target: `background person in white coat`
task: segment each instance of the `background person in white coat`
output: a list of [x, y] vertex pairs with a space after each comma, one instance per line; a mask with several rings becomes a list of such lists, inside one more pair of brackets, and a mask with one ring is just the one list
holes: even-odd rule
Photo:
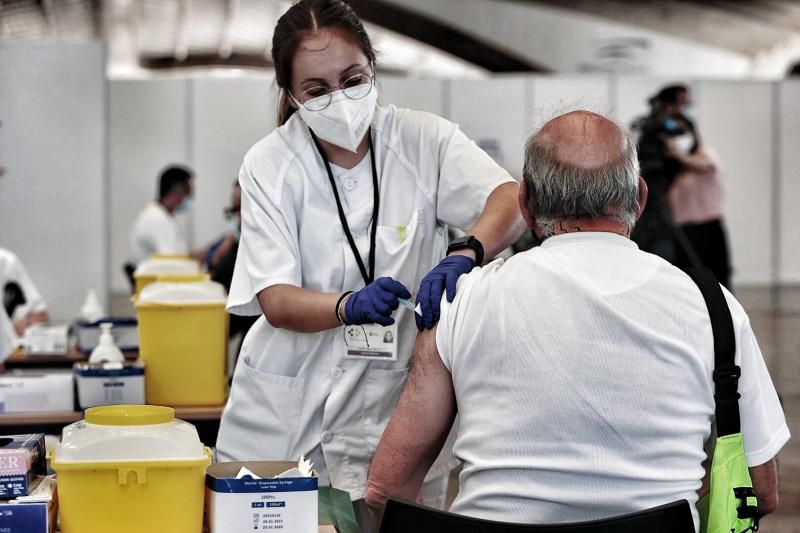
[[46, 302], [32, 280], [24, 266], [16, 254], [7, 249], [0, 248], [0, 294], [3, 298], [3, 306], [8, 316], [12, 321], [14, 332], [19, 336], [23, 336], [26, 329], [31, 325], [48, 322], [49, 318]]
[[[261, 315], [245, 339], [217, 441], [219, 460], [296, 459], [303, 453], [314, 461], [322, 483], [349, 491], [362, 518], [369, 518], [363, 503], [368, 463], [405, 383], [410, 352], [416, 333], [412, 310], [397, 305], [415, 289], [422, 312], [418, 327], [431, 327], [438, 318], [438, 305], [446, 284], [452, 299], [457, 277], [511, 244], [524, 228], [516, 205], [517, 183], [452, 123], [434, 115], [376, 105], [375, 56], [367, 33], [349, 6], [340, 0], [304, 0], [291, 7], [276, 24], [272, 52], [277, 82], [282, 91], [279, 128], [255, 145], [245, 157], [239, 176], [242, 192], [242, 235], [228, 305], [232, 313]], [[448, 224], [466, 229], [471, 238], [456, 244], [446, 259]], [[452, 463], [445, 462], [444, 468], [429, 475], [444, 479]], [[389, 330], [393, 343], [381, 342]]]
[[186, 212], [191, 204], [193, 174], [187, 167], [172, 165], [162, 171], [159, 178], [159, 195], [157, 200], [148, 204], [137, 217], [132, 227], [130, 237], [131, 259], [137, 265], [154, 254], [189, 254], [189, 248], [183, 231], [175, 217], [179, 213]]

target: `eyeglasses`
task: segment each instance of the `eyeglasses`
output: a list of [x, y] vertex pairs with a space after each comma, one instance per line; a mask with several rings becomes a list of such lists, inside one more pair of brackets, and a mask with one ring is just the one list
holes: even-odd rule
[[223, 211], [225, 220], [229, 220], [240, 214], [242, 208], [238, 207], [226, 207]]
[[374, 77], [363, 73], [359, 73], [348, 78], [338, 86], [334, 87], [320, 86], [315, 86], [308, 89], [303, 92], [299, 101], [292, 95], [298, 103], [308, 110], [317, 112], [325, 109], [331, 104], [333, 91], [342, 90], [343, 94], [348, 98], [354, 100], [360, 100], [367, 96], [370, 92], [374, 84]]

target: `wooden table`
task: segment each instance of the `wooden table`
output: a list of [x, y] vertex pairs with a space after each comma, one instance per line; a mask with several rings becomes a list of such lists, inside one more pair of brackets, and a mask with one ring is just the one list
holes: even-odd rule
[[[60, 434], [63, 427], [84, 418], [83, 413], [78, 411], [63, 411], [59, 412], [42, 412], [8, 413], [0, 414], [0, 434], [8, 435], [33, 433]], [[190, 422], [196, 426], [201, 440], [206, 446], [214, 446], [219, 428], [219, 423], [224, 406], [203, 406], [175, 407], [176, 418]]]
[[[71, 348], [67, 354], [55, 354], [27, 355], [20, 350], [8, 357], [2, 366], [8, 369], [25, 368], [71, 368], [77, 362], [86, 362], [89, 356], [76, 348]], [[133, 361], [137, 359], [139, 355], [138, 351], [122, 351], [127, 361]]]

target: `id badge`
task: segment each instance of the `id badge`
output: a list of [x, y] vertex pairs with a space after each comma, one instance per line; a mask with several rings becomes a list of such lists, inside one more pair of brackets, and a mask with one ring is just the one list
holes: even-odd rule
[[375, 324], [355, 325], [344, 326], [343, 331], [346, 348], [345, 359], [397, 361], [397, 337], [398, 329], [396, 323], [386, 327]]

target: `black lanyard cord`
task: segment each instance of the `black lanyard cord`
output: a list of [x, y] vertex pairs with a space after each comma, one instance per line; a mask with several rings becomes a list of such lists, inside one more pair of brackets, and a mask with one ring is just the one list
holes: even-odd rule
[[314, 143], [322, 159], [327, 172], [337, 206], [338, 215], [350, 247], [365, 283], [367, 285], [374, 281], [375, 267], [375, 247], [379, 208], [379, 189], [373, 144], [371, 134], [371, 128], [367, 131], [373, 182], [373, 211], [371, 223], [370, 242], [368, 258], [369, 271], [367, 271], [353, 237], [346, 218], [330, 164], [314, 132], [309, 128]]

